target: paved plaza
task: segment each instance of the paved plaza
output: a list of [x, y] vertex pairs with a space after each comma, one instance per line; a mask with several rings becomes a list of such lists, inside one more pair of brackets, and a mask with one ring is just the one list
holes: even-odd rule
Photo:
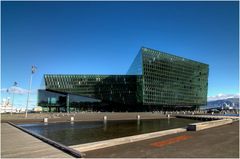
[[[126, 158], [124, 157], [133, 158], [191, 158], [195, 157], [200, 158], [239, 158], [239, 121], [236, 121], [231, 124], [216, 127], [195, 132], [194, 131], [190, 131], [144, 140], [101, 149], [84, 152], [86, 158]], [[23, 114], [16, 114], [12, 116], [3, 116], [1, 127], [1, 154], [3, 158], [43, 158], [41, 157], [50, 158], [66, 158], [73, 157], [65, 153], [20, 130], [4, 122], [5, 121], [9, 120], [15, 123], [31, 123], [42, 122], [43, 117], [48, 117], [50, 122], [62, 122], [69, 121], [72, 114], [67, 115], [65, 114], [29, 114], [29, 118], [25, 119]], [[103, 120], [104, 115], [108, 115], [108, 120], [131, 119], [136, 119], [137, 114], [141, 115], [141, 119], [162, 118], [166, 118], [166, 114], [154, 113], [79, 113], [74, 116], [78, 121], [90, 121]]]
[[234, 122], [234, 123], [204, 130], [195, 132], [190, 132], [190, 131], [172, 135], [165, 136], [157, 138], [142, 141], [126, 144], [120, 145], [112, 147], [101, 149], [85, 152], [87, 158], [92, 158], [96, 157], [101, 158], [124, 158], [126, 157], [133, 158], [131, 157], [138, 158], [191, 158], [195, 157], [200, 158], [207, 158], [205, 157], [214, 158], [239, 158], [239, 122]]
[[2, 123], [1, 126], [1, 157], [4, 158], [71, 158], [73, 157], [56, 148], [20, 130], [6, 123]]

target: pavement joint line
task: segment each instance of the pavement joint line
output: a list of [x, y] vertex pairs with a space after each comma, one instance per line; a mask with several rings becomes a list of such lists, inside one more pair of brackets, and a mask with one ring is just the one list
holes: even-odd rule
[[78, 158], [82, 158], [83, 154], [82, 154], [78, 151], [69, 147], [66, 146], [54, 141], [47, 138], [38, 134], [36, 134], [30, 131], [18, 126], [11, 122], [9, 122], [7, 123], [19, 129], [24, 132], [29, 134], [34, 137], [35, 137], [48, 144], [68, 154], [74, 157]]

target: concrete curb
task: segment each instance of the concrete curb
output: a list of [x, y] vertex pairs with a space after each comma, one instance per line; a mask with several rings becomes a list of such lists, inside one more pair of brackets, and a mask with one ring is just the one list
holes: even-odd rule
[[187, 126], [187, 130], [190, 131], [197, 131], [206, 129], [219, 126], [229, 124], [233, 122], [233, 120], [231, 119], [223, 119], [221, 120], [215, 120], [206, 122], [196, 123], [190, 124]]
[[210, 115], [176, 115], [177, 118], [187, 118], [199, 120], [212, 120], [227, 119], [231, 119], [235, 121], [239, 120], [240, 118], [239, 116], [224, 116], [216, 115], [218, 116]]
[[123, 144], [135, 142], [144, 140], [154, 138], [177, 133], [184, 132], [186, 131], [186, 128], [175, 128], [177, 129], [173, 129], [161, 131], [150, 133], [138, 135], [131, 136], [114, 139], [107, 140], [96, 142], [89, 143], [77, 145], [69, 146], [70, 147], [78, 151], [83, 152], [109, 147]]

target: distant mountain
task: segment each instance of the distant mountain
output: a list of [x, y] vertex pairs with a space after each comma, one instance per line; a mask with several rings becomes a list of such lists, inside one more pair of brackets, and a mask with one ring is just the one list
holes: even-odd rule
[[222, 107], [224, 108], [229, 107], [233, 107], [233, 109], [239, 109], [239, 98], [226, 98], [228, 99], [223, 99], [212, 101], [208, 101], [207, 103], [207, 107], [205, 108], [209, 108]]

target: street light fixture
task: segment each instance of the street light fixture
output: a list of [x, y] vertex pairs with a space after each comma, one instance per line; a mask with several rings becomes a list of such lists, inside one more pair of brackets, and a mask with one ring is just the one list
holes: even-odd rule
[[25, 118], [27, 118], [27, 114], [29, 101], [30, 91], [31, 91], [32, 79], [33, 74], [36, 72], [37, 67], [33, 65], [31, 69], [31, 74], [29, 84], [29, 89], [27, 98], [26, 111]]

